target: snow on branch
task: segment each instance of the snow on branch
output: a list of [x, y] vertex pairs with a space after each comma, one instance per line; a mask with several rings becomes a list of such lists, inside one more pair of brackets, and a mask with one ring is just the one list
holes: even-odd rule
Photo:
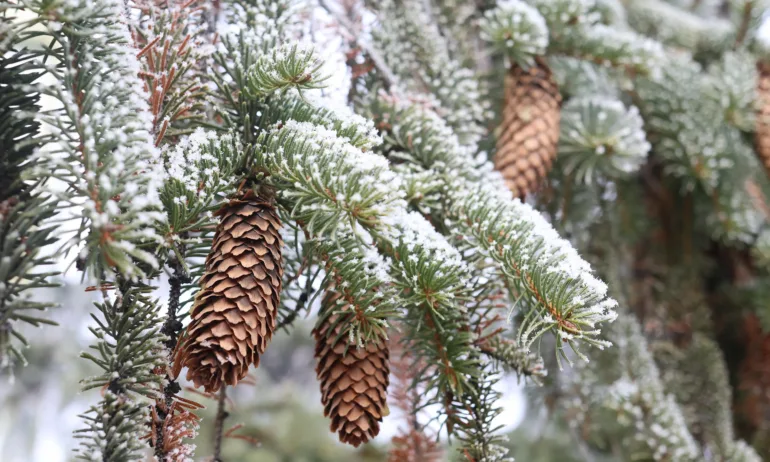
[[389, 168], [387, 160], [380, 155], [361, 151], [331, 129], [308, 122], [300, 122], [289, 120], [262, 137], [260, 151], [255, 155], [257, 167], [269, 174], [268, 181], [280, 186], [279, 198], [290, 200], [292, 218], [303, 223], [313, 235], [331, 233], [338, 227], [339, 222], [346, 221], [356, 230], [355, 222], [366, 228], [371, 228], [395, 207], [403, 207], [398, 178]]
[[593, 275], [589, 264], [580, 257], [568, 241], [564, 240], [542, 216], [528, 205], [501, 193], [499, 188], [475, 184], [458, 179], [454, 184], [468, 189], [457, 189], [471, 192], [462, 194], [450, 192], [450, 213], [457, 222], [459, 229], [499, 263], [506, 277], [515, 289], [514, 293], [519, 296], [527, 295], [527, 305], [533, 307], [524, 317], [519, 333], [523, 346], [529, 346], [547, 330], [557, 333], [557, 344], [567, 343], [574, 346], [580, 340], [602, 348], [610, 344], [596, 338], [600, 332], [596, 324], [613, 321], [617, 315], [613, 309], [618, 304], [607, 296], [607, 286]]
[[716, 17], [704, 18], [686, 9], [661, 0], [635, 0], [627, 2], [628, 23], [637, 31], [668, 45], [686, 48], [694, 51], [722, 41], [721, 47], [725, 48], [733, 43], [736, 31], [729, 20]]
[[[341, 332], [348, 336], [350, 345], [361, 347], [370, 342], [388, 337], [388, 321], [397, 315], [402, 307], [391, 278], [389, 260], [381, 256], [369, 235], [363, 243], [361, 239], [361, 231], [357, 235], [349, 226], [343, 225], [337, 230], [334, 240], [319, 236], [308, 241], [307, 245], [316, 252], [323, 261], [327, 274], [328, 282], [323, 285], [332, 287], [341, 297], [336, 301], [342, 311], [354, 310], [354, 316], [349, 317], [341, 316], [337, 320], [346, 320], [349, 324], [343, 327]], [[321, 316], [332, 316], [340, 314], [339, 310], [330, 309], [324, 312]]]
[[245, 167], [245, 161], [252, 147], [242, 146], [237, 135], [228, 133], [217, 136], [215, 132], [198, 128], [189, 136], [181, 138], [178, 143], [163, 150], [164, 182], [161, 191], [161, 198], [167, 217], [160, 230], [170, 245], [176, 236], [189, 231], [200, 231], [205, 225], [213, 222], [212, 212], [228, 194], [235, 190], [238, 172]]
[[522, 1], [517, 1], [503, 3], [496, 8], [487, 11], [481, 24], [482, 37], [508, 56], [514, 61], [522, 65], [530, 65], [534, 62], [531, 57], [544, 54], [549, 41], [548, 30], [544, 19], [536, 9]]
[[402, 209], [386, 217], [379, 228], [380, 246], [392, 260], [391, 273], [396, 287], [400, 289], [401, 302], [406, 309], [404, 327], [409, 344], [430, 359], [431, 366], [436, 368], [438, 374], [430, 375], [423, 380], [427, 390], [434, 390], [426, 400], [431, 403], [443, 403], [447, 395], [461, 397], [473, 389], [472, 378], [478, 375], [478, 360], [469, 354], [473, 348], [469, 331], [462, 326], [469, 326], [469, 319], [464, 304], [469, 294], [469, 270], [458, 251], [420, 214]]
[[656, 140], [653, 147], [656, 153], [667, 162], [666, 172], [682, 179], [689, 190], [701, 185], [711, 192], [719, 186], [721, 179], [745, 158], [754, 157], [744, 142], [738, 129], [724, 123], [728, 110], [723, 104], [726, 99], [723, 94], [716, 98], [711, 77], [703, 74], [700, 65], [682, 56], [669, 56], [660, 76], [640, 78], [636, 81], [637, 104], [644, 118], [647, 132], [655, 135]]
[[[601, 361], [606, 354], [591, 356], [596, 361], [579, 365], [574, 376], [568, 378], [562, 386], [571, 398], [565, 402], [574, 427], [582, 426], [585, 431], [604, 432], [602, 423], [608, 420], [616, 427], [623, 430], [620, 435], [613, 431], [612, 438], [618, 438], [636, 453], [643, 454], [655, 461], [674, 460], [686, 462], [701, 460], [698, 445], [688, 429], [681, 409], [672, 396], [666, 394], [658, 370], [639, 325], [632, 314], [622, 316], [603, 336], [615, 345], [612, 355], [606, 358], [611, 362]], [[608, 380], [603, 377], [607, 372], [598, 368], [605, 368], [615, 372]]]
[[444, 38], [436, 26], [430, 19], [431, 13], [420, 0], [410, 0], [407, 8], [390, 0], [378, 4], [380, 24], [372, 31], [373, 39], [378, 49], [382, 50], [385, 63], [397, 74], [404, 87], [410, 91], [422, 92], [436, 110], [453, 129], [459, 141], [465, 146], [475, 146], [487, 132], [487, 121], [491, 117], [488, 102], [482, 97], [486, 91], [473, 71], [449, 55]]
[[601, 24], [597, 24], [586, 27], [576, 27], [571, 30], [560, 40], [553, 40], [551, 50], [556, 53], [561, 53], [574, 56], [597, 63], [622, 68], [632, 73], [651, 74], [656, 74], [662, 64], [663, 56], [663, 48], [660, 43], [631, 31]]
[[302, 90], [321, 88], [326, 77], [320, 75], [322, 63], [312, 48], [306, 48], [293, 44], [279, 46], [266, 53], [262, 54], [252, 66], [247, 71], [244, 93], [251, 98], [260, 98], [274, 92], [291, 88]]
[[513, 199], [497, 174], [488, 170], [489, 166], [477, 167], [468, 150], [461, 147], [444, 122], [431, 111], [417, 104], [409, 104], [400, 99], [382, 97], [372, 108], [387, 128], [386, 145], [409, 153], [403, 160], [420, 163], [423, 168], [436, 170], [444, 182], [443, 194], [446, 216], [456, 228], [456, 232], [469, 239], [498, 263], [515, 295], [525, 298], [521, 306], [528, 308], [520, 332], [523, 346], [529, 346], [546, 331], [556, 332], [558, 344], [567, 343], [575, 349], [578, 340], [604, 348], [608, 343], [598, 339], [598, 324], [615, 320], [615, 302], [607, 296], [607, 286], [593, 275], [589, 264], [579, 256], [570, 243], [560, 237], [550, 224], [530, 206]]
[[599, 15], [594, 10], [595, 0], [527, 0], [527, 2], [536, 8], [544, 18], [549, 28], [558, 33], [559, 30], [571, 25], [579, 24], [592, 23], [599, 19]]
[[647, 142], [642, 119], [637, 108], [633, 106], [627, 108], [620, 100], [599, 96], [572, 98], [563, 108], [562, 119], [560, 127], [559, 154], [564, 161], [567, 173], [574, 173], [579, 180], [587, 183], [591, 182], [597, 171], [611, 178], [626, 176], [637, 171], [646, 161], [651, 145]]
[[[392, 299], [405, 311], [411, 345], [430, 357], [439, 368], [439, 373], [426, 378], [436, 392], [430, 402], [442, 403], [447, 392], [459, 397], [470, 389], [469, 380], [476, 372], [476, 362], [468, 354], [472, 346], [470, 332], [457, 332], [458, 327], [469, 324], [463, 305], [467, 289], [467, 270], [458, 252], [420, 214], [407, 214], [402, 184], [383, 156], [358, 149], [333, 128], [338, 127], [344, 132], [344, 126], [330, 123], [331, 127], [288, 119], [260, 138], [260, 147], [256, 155], [256, 166], [266, 174], [266, 181], [277, 186], [279, 201], [311, 236], [327, 265], [335, 287], [356, 287], [347, 302], [362, 309], [360, 320], [374, 319], [353, 325], [351, 338], [357, 342], [368, 339], [383, 326], [382, 322], [393, 314]], [[371, 241], [387, 259], [391, 283], [382, 278], [362, 281], [359, 263], [374, 260], [359, 255], [371, 246]], [[381, 296], [382, 292], [395, 290], [395, 295]], [[372, 300], [357, 301], [354, 297], [371, 297]], [[363, 291], [355, 284], [369, 284]]]
[[46, 52], [61, 61], [61, 66], [48, 65], [48, 72], [57, 77], [56, 83], [40, 86], [40, 92], [59, 101], [61, 109], [41, 114], [39, 118], [58, 139], [55, 149], [38, 152], [45, 164], [40, 173], [58, 178], [68, 186], [66, 191], [53, 193], [60, 201], [60, 207], [81, 210], [82, 225], [66, 247], [73, 248], [86, 244], [81, 254], [90, 273], [100, 279], [113, 272], [133, 277], [147, 273], [141, 266], [158, 267], [158, 262], [149, 246], [159, 245], [159, 238], [153, 231], [155, 223], [163, 221], [159, 196], [161, 173], [157, 160], [159, 155], [149, 131], [153, 119], [149, 109], [143, 83], [138, 76], [140, 69], [124, 18], [124, 4], [118, 0], [107, 0], [99, 3], [32, 0], [27, 5], [44, 19], [48, 32], [60, 46], [52, 46]]
[[[55, 323], [40, 314], [55, 305], [34, 300], [34, 292], [38, 289], [55, 286], [49, 279], [56, 273], [52, 271], [53, 257], [43, 248], [56, 242], [54, 226], [46, 223], [55, 213], [56, 203], [38, 189], [39, 183], [25, 181], [25, 176], [39, 163], [32, 158], [42, 142], [39, 131], [41, 125], [27, 116], [39, 112], [40, 95], [29, 86], [42, 75], [33, 63], [33, 56], [27, 49], [16, 49], [22, 36], [8, 29], [7, 47], [0, 54], [0, 151], [0, 321], [0, 374], [17, 363], [26, 364], [23, 350], [28, 344], [27, 337], [21, 332], [20, 323], [36, 326]], [[0, 36], [4, 35], [3, 24], [0, 28]]]
[[320, 98], [314, 98], [310, 95], [304, 95], [303, 99], [291, 91], [279, 98], [273, 98], [266, 102], [268, 108], [261, 113], [261, 125], [272, 126], [290, 120], [298, 122], [308, 122], [322, 126], [337, 133], [338, 137], [346, 139], [351, 145], [364, 151], [370, 150], [381, 143], [382, 139], [374, 125], [373, 121], [354, 113], [346, 107], [331, 109], [325, 106], [326, 102]]

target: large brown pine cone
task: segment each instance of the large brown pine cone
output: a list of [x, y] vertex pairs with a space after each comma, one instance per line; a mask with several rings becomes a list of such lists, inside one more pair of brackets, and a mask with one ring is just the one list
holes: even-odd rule
[[770, 66], [761, 64], [757, 67], [759, 72], [757, 89], [758, 103], [756, 118], [756, 147], [757, 153], [767, 172], [770, 174]]
[[246, 375], [251, 364], [258, 366], [259, 360], [272, 336], [275, 326], [283, 275], [281, 224], [275, 209], [271, 203], [250, 191], [231, 200], [216, 213], [222, 218], [216, 232], [211, 250], [206, 261], [206, 270], [200, 281], [200, 288], [191, 311], [191, 319], [175, 362], [176, 373], [184, 364], [188, 369], [187, 377], [197, 387], [203, 386], [207, 392], [215, 392], [225, 385], [235, 385]]
[[[387, 405], [387, 389], [389, 382], [389, 351], [387, 339], [369, 342], [362, 349], [349, 344], [347, 335], [340, 336], [344, 326], [350, 323], [336, 315], [321, 318], [313, 332], [316, 342], [315, 355], [317, 359], [316, 373], [320, 383], [325, 416], [332, 418], [330, 428], [332, 432], [338, 432], [340, 441], [357, 447], [362, 443], [366, 443], [379, 433], [379, 423], [389, 412]], [[327, 291], [323, 304], [326, 309], [341, 309], [336, 303], [339, 298], [338, 294], [332, 291]]]
[[561, 96], [551, 71], [544, 61], [537, 59], [535, 64], [527, 70], [514, 63], [506, 76], [504, 102], [501, 127], [494, 159], [495, 168], [501, 172], [508, 186], [516, 197], [523, 197], [536, 190], [549, 171], [556, 157], [559, 132]]

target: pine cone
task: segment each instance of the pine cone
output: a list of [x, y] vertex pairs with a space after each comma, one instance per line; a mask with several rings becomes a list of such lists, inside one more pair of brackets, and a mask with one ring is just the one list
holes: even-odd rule
[[758, 84], [757, 88], [758, 102], [758, 108], [756, 116], [756, 148], [758, 155], [766, 170], [770, 175], [770, 66], [760, 64], [758, 67]]
[[[349, 345], [347, 335], [339, 336], [344, 326], [350, 323], [345, 319], [340, 320], [338, 314], [321, 319], [313, 332], [316, 340], [317, 376], [320, 382], [324, 415], [331, 418], [331, 432], [337, 432], [341, 441], [357, 447], [362, 443], [366, 443], [379, 433], [379, 423], [389, 412], [386, 400], [389, 381], [389, 351], [387, 339], [367, 343], [364, 348], [358, 348], [354, 345]], [[338, 309], [337, 300], [341, 297], [336, 292], [327, 291], [323, 302], [326, 309]], [[344, 316], [352, 317], [353, 313]]]
[[515, 196], [522, 198], [537, 189], [539, 184], [549, 171], [556, 157], [559, 132], [561, 96], [550, 69], [542, 60], [537, 59], [536, 64], [526, 70], [517, 64], [512, 65], [506, 77], [504, 103], [501, 128], [497, 143], [497, 148], [494, 160], [495, 168], [501, 172], [508, 186]]
[[221, 219], [216, 231], [211, 252], [206, 259], [206, 270], [200, 281], [200, 288], [191, 311], [191, 320], [175, 363], [175, 374], [183, 365], [188, 368], [187, 379], [192, 381], [196, 387], [203, 386], [207, 392], [217, 392], [223, 384], [236, 385], [247, 373], [250, 364], [257, 366], [274, 331], [282, 283], [283, 265], [281, 250], [283, 242], [279, 232], [281, 225], [274, 206], [250, 191], [241, 197], [232, 199], [217, 212]]

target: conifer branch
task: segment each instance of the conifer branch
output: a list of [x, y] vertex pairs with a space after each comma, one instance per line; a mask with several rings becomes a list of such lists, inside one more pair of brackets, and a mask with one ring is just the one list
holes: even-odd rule
[[532, 352], [527, 348], [523, 348], [510, 341], [506, 342], [496, 335], [485, 342], [479, 347], [481, 353], [500, 363], [505, 369], [515, 371], [518, 377], [524, 377], [529, 378], [537, 383], [541, 383], [547, 374], [542, 358]]
[[103, 371], [99, 375], [82, 380], [84, 390], [100, 388], [106, 391], [102, 401], [82, 416], [86, 423], [86, 428], [76, 431], [76, 436], [83, 439], [78, 454], [79, 459], [90, 460], [97, 458], [107, 461], [121, 462], [138, 458], [143, 448], [142, 437], [146, 432], [147, 408], [139, 399], [143, 397], [154, 399], [162, 398], [158, 391], [161, 379], [156, 370], [165, 368], [165, 361], [159, 353], [163, 350], [159, 336], [156, 302], [148, 296], [153, 288], [125, 280], [119, 280], [115, 286], [116, 293], [113, 299], [96, 304], [101, 316], [91, 315], [98, 327], [89, 328], [98, 341], [90, 347], [93, 352], [84, 352], [80, 355], [94, 363]]
[[436, 24], [429, 21], [431, 15], [421, 0], [407, 0], [404, 5], [392, 0], [377, 2], [379, 26], [373, 30], [373, 38], [387, 62], [404, 83], [398, 88], [418, 93], [420, 98], [444, 119], [453, 130], [459, 142], [464, 146], [474, 146], [487, 133], [486, 124], [490, 116], [489, 106], [483, 97], [486, 91], [473, 71], [451, 57], [445, 42]]
[[[20, 356], [20, 320], [35, 326], [48, 321], [29, 313], [47, 308], [27, 295], [52, 284], [42, 248], [61, 236], [61, 250], [83, 249], [77, 264], [103, 295], [92, 318], [93, 346], [81, 355], [96, 365], [98, 374], [83, 380], [84, 389], [103, 389], [103, 398], [84, 415], [78, 459], [123, 462], [143, 457], [148, 442], [158, 462], [192, 457], [200, 404], [180, 396], [176, 378], [184, 365], [195, 384], [220, 391], [214, 428], [214, 460], [221, 462], [226, 398], [222, 383], [236, 384], [262, 356], [275, 327], [289, 329], [325, 289], [314, 335], [324, 407], [342, 441], [356, 446], [375, 437], [387, 408], [390, 336], [408, 350], [401, 392], [410, 421], [390, 458], [437, 460], [436, 446], [425, 440], [424, 415], [460, 440], [460, 459], [475, 462], [508, 460], [499, 430], [501, 369], [545, 386], [569, 419], [583, 457], [607, 455], [665, 461], [759, 460], [760, 455], [741, 440], [770, 427], [761, 421], [762, 397], [747, 425], [734, 425], [728, 374], [751, 388], [764, 380], [760, 347], [738, 364], [739, 341], [693, 332], [701, 314], [682, 301], [693, 289], [719, 317], [724, 332], [767, 301], [752, 287], [749, 304], [721, 294], [765, 282], [769, 240], [761, 196], [770, 186], [759, 174], [754, 150], [766, 162], [768, 84], [759, 65], [768, 49], [756, 2], [737, 1], [730, 12], [717, 2], [542, 0], [487, 1], [429, 0], [366, 1], [373, 20], [356, 29], [326, 0], [319, 3], [356, 43], [345, 59], [353, 69], [356, 115], [314, 96], [326, 82], [321, 54], [302, 42], [308, 19], [301, 0], [165, 1], [10, 0], [0, 10], [0, 145], [0, 210], [0, 365]], [[531, 206], [515, 199], [486, 160], [497, 137], [497, 155], [528, 145], [516, 168], [547, 185], [529, 201], [550, 214], [550, 223]], [[627, 287], [632, 304], [619, 322], [609, 288], [596, 277], [588, 260], [609, 270], [613, 293]], [[590, 359], [548, 381], [540, 348], [555, 349], [559, 360]], [[201, 278], [187, 336], [180, 337], [183, 292], [192, 278]], [[161, 320], [153, 289], [163, 270], [169, 271], [169, 307]], [[614, 251], [634, 254], [634, 267], [612, 268]], [[52, 228], [74, 217], [81, 224], [76, 231], [55, 235]], [[498, 94], [506, 99], [500, 130], [492, 132]], [[767, 335], [753, 331], [747, 344], [761, 347]], [[658, 293], [658, 286], [672, 281], [679, 294]], [[692, 391], [713, 390], [705, 406]], [[181, 338], [186, 351], [168, 363]], [[678, 340], [648, 344], [645, 335]], [[19, 44], [42, 41], [42, 48], [19, 49]], [[639, 276], [670, 271], [671, 279]], [[630, 311], [645, 316], [644, 332]], [[533, 101], [517, 106], [517, 91]], [[38, 96], [53, 104], [41, 111]], [[508, 339], [505, 316], [514, 327]], [[218, 37], [217, 23], [229, 25]]]
[[35, 0], [26, 3], [27, 7], [41, 17], [54, 40], [50, 47], [42, 52], [59, 60], [61, 69], [48, 69], [57, 79], [56, 84], [40, 86], [40, 92], [59, 101], [63, 108], [41, 114], [39, 118], [47, 128], [58, 134], [55, 151], [41, 153], [43, 162], [36, 174], [56, 177], [67, 185], [67, 191], [54, 193], [62, 208], [80, 207], [82, 225], [66, 243], [67, 250], [85, 242], [87, 248], [82, 252], [87, 270], [97, 279], [116, 273], [131, 277], [146, 275], [159, 267], [153, 247], [160, 244], [160, 239], [147, 224], [163, 221], [159, 202], [160, 172], [156, 162], [158, 154], [149, 131], [151, 116], [138, 74], [139, 68], [135, 53], [130, 47], [130, 40], [122, 3], [118, 0], [109, 0], [92, 6]]
[[[523, 346], [527, 347], [546, 331], [551, 330], [558, 334], [557, 343], [565, 342], [575, 347], [578, 339], [600, 347], [608, 346], [606, 342], [594, 338], [600, 332], [594, 328], [599, 323], [614, 320], [615, 301], [606, 297], [607, 286], [591, 274], [590, 265], [579, 257], [570, 244], [562, 240], [542, 217], [528, 206], [512, 199], [500, 180], [483, 169], [473, 168], [474, 162], [445, 125], [434, 113], [422, 107], [382, 99], [371, 109], [382, 118], [382, 124], [387, 130], [386, 144], [408, 153], [398, 158], [435, 171], [445, 183], [442, 194], [448, 207], [443, 211], [459, 228], [462, 235], [473, 239], [473, 243], [500, 264], [504, 275], [515, 289], [514, 299], [525, 293], [530, 300], [522, 306], [535, 308], [527, 313], [519, 331]], [[477, 178], [485, 179], [479, 185]]]
[[425, 400], [417, 371], [427, 370], [433, 372], [430, 368], [425, 367], [424, 360], [419, 355], [415, 355], [404, 342], [402, 337], [395, 335], [391, 340], [391, 369], [394, 381], [389, 392], [389, 400], [405, 415], [406, 427], [399, 427], [399, 433], [392, 438], [392, 446], [388, 456], [389, 462], [439, 462], [443, 455], [435, 437], [426, 426], [420, 423], [420, 411], [425, 405]]
[[400, 193], [397, 188], [395, 175], [389, 171], [387, 161], [379, 155], [361, 151], [332, 130], [306, 122], [290, 121], [260, 139], [261, 151], [256, 157], [257, 167], [270, 173], [268, 181], [282, 191], [280, 197], [291, 201], [290, 212], [293, 219], [302, 222], [311, 235], [332, 235], [340, 222], [349, 222], [353, 227], [357, 223], [370, 230], [392, 208], [399, 207]]
[[0, 373], [17, 362], [25, 364], [25, 358], [17, 343], [26, 348], [28, 342], [18, 329], [18, 322], [25, 322], [36, 327], [54, 322], [34, 313], [47, 311], [54, 304], [35, 302], [31, 297], [32, 290], [57, 286], [49, 280], [57, 273], [39, 271], [53, 263], [51, 257], [41, 253], [42, 248], [55, 242], [53, 228], [43, 223], [54, 215], [56, 203], [40, 191], [43, 181], [31, 182], [25, 178], [38, 164], [33, 152], [41, 145], [39, 131], [40, 125], [29, 116], [39, 111], [39, 94], [30, 87], [41, 74], [31, 61], [35, 56], [25, 49], [16, 49], [23, 34], [10, 26], [13, 20], [8, 11], [3, 11], [0, 26], [0, 120], [0, 186]]
[[250, 66], [245, 77], [246, 81], [243, 88], [245, 96], [251, 98], [263, 98], [271, 93], [291, 88], [300, 91], [321, 88], [326, 77], [319, 75], [321, 64], [313, 50], [292, 45], [276, 47], [269, 52], [261, 54], [254, 64]]
[[[337, 315], [346, 320], [340, 334], [347, 337], [351, 346], [362, 347], [367, 344], [387, 337], [388, 320], [396, 316], [400, 307], [390, 279], [388, 264], [378, 253], [372, 242], [362, 243], [350, 229], [341, 226], [336, 232], [334, 241], [318, 238], [309, 240], [308, 244], [325, 264], [327, 276], [326, 286], [333, 286], [337, 297], [336, 307], [330, 306], [319, 316], [323, 319]], [[341, 309], [353, 312], [354, 316], [348, 318], [341, 316]]]
[[385, 61], [377, 50], [359, 39], [352, 24], [344, 17], [340, 15], [330, 7], [327, 0], [319, 0], [319, 4], [347, 31], [349, 35], [353, 37], [356, 42], [357, 46], [367, 54], [375, 65], [378, 70], [389, 87], [393, 87], [398, 81], [394, 73], [387, 65]]
[[203, 104], [205, 93], [200, 74], [199, 65], [208, 55], [204, 34], [198, 25], [208, 9], [201, 0], [175, 0], [162, 6], [146, 0], [138, 0], [134, 6], [141, 10], [140, 18], [130, 25], [135, 48], [140, 50], [135, 54], [143, 67], [139, 74], [144, 81], [149, 93], [148, 103], [153, 117], [151, 132], [157, 146], [182, 134], [188, 133], [204, 121]]

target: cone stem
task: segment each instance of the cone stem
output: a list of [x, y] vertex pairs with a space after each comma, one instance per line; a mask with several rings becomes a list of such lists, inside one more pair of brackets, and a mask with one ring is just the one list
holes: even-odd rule
[[224, 386], [220, 389], [214, 431], [214, 449], [213, 462], [223, 462], [221, 455], [222, 442], [223, 436], [224, 421], [228, 415], [225, 409], [226, 395], [227, 386]]

